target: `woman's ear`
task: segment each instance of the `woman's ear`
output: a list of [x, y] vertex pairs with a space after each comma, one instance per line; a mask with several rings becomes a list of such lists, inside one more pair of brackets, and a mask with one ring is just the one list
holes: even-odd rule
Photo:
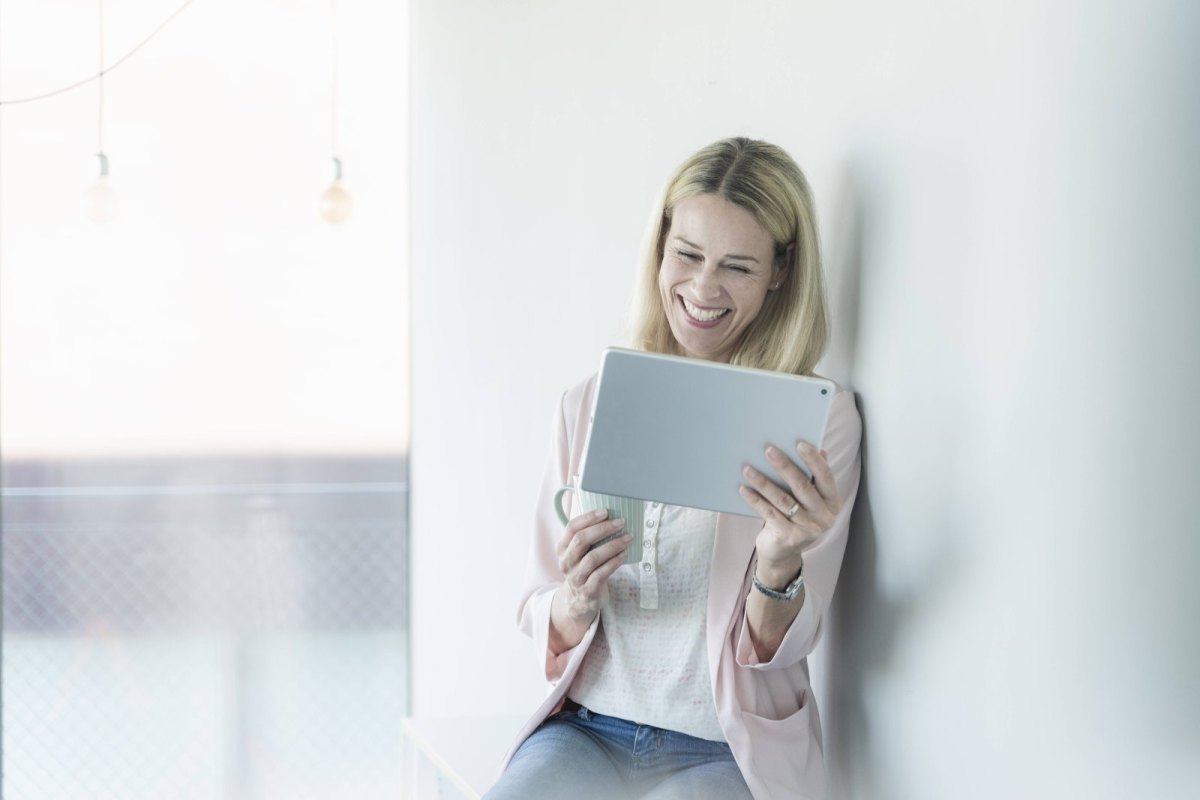
[[777, 249], [775, 259], [773, 280], [770, 286], [770, 290], [778, 290], [787, 279], [790, 273], [795, 251], [795, 242], [793, 241], [788, 243], [785, 247]]
[[779, 289], [787, 279], [787, 278], [790, 273], [790, 268], [785, 266], [776, 268], [773, 280], [769, 287], [768, 291], [774, 291]]

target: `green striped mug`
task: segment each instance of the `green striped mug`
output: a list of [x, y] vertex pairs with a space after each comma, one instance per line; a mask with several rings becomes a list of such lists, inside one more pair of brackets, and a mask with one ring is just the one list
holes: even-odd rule
[[589, 492], [578, 488], [580, 476], [575, 476], [571, 484], [560, 488], [556, 493], [554, 499], [555, 510], [563, 526], [569, 522], [569, 515], [563, 507], [563, 496], [570, 491], [575, 499], [573, 504], [578, 514], [586, 513], [603, 508], [609, 510], [608, 519], [622, 518], [625, 523], [621, 530], [598, 541], [593, 547], [598, 546], [626, 532], [633, 534], [633, 540], [629, 546], [624, 563], [631, 564], [641, 561], [642, 553], [644, 518], [644, 502], [633, 498]]

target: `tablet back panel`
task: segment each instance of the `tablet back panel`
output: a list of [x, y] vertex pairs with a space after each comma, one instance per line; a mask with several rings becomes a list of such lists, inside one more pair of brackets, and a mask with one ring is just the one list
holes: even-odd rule
[[731, 366], [712, 362], [612, 348], [604, 352], [580, 478], [584, 490], [748, 516], [756, 515], [738, 493], [744, 463], [750, 463], [780, 485], [787, 486], [766, 460], [764, 449], [769, 442], [777, 445], [807, 472], [794, 447], [799, 439], [820, 446], [836, 386], [831, 381]]

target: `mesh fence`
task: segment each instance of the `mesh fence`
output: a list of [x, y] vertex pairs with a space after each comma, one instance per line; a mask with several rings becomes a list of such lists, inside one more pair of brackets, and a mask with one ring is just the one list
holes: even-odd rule
[[3, 786], [5, 798], [371, 798], [395, 797], [400, 784], [399, 723], [406, 710], [407, 630], [406, 487], [402, 459], [288, 465], [288, 470], [211, 465], [212, 473], [241, 479], [231, 483], [193, 482], [184, 466], [161, 463], [134, 482], [110, 465], [74, 466], [70, 473], [25, 465], [5, 465], [3, 505]]

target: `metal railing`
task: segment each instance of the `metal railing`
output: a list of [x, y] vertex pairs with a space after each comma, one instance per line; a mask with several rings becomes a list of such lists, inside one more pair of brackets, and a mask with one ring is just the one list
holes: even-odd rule
[[[13, 483], [10, 469], [0, 496], [3, 591], [3, 796], [49, 798], [338, 798], [394, 797], [399, 778], [399, 721], [407, 710], [407, 482], [377, 479], [380, 471], [402, 472], [403, 461], [368, 463], [363, 480], [345, 479], [356, 467], [344, 461], [334, 470], [294, 469], [296, 480], [109, 482]], [[92, 464], [87, 475], [104, 476], [102, 465]], [[179, 476], [163, 464], [161, 476]]]

